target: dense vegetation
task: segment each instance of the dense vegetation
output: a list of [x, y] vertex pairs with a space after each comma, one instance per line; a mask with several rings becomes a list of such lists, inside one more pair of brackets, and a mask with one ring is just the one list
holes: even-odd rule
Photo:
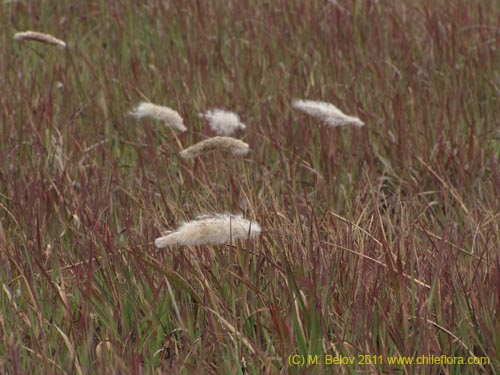
[[[499, 3], [495, 1], [443, 0], [335, 1], [315, 0], [153, 1], [11, 1], [0, 4], [0, 305], [0, 372], [11, 374], [135, 374], [139, 373], [272, 374], [327, 373], [446, 374], [500, 373], [500, 144]], [[233, 245], [155, 248], [153, 239], [202, 213], [240, 213], [262, 225], [263, 233], [257, 240], [236, 241]], [[236, 135], [250, 145], [251, 153], [241, 159], [215, 152], [187, 161], [178, 157], [182, 149], [213, 134], [198, 112], [221, 107], [238, 113], [247, 127]], [[327, 101], [366, 122], [363, 128], [329, 128], [291, 107], [296, 97]], [[142, 100], [178, 109], [190, 131], [181, 134], [150, 120], [135, 121], [127, 113]], [[489, 357], [490, 365], [388, 365], [388, 356], [421, 356]], [[292, 355], [317, 355], [322, 362], [325, 356], [383, 355], [383, 363], [293, 366]], [[67, 42], [68, 49], [14, 40], [14, 33], [26, 30], [44, 31]]]

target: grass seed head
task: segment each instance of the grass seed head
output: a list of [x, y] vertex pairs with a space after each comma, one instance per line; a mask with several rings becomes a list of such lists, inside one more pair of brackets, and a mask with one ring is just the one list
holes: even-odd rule
[[257, 237], [261, 232], [261, 227], [256, 223], [245, 219], [240, 215], [219, 214], [211, 216], [207, 215], [197, 217], [195, 220], [185, 223], [175, 231], [167, 233], [166, 235], [155, 240], [155, 247], [160, 248], [175, 245], [192, 246], [206, 244], [221, 244], [228, 243], [232, 240], [244, 239]]
[[193, 158], [198, 156], [209, 151], [216, 150], [220, 150], [228, 152], [235, 156], [242, 156], [247, 155], [250, 149], [248, 144], [240, 140], [231, 137], [227, 137], [217, 136], [197, 143], [187, 148], [180, 152], [180, 156], [185, 159]]
[[20, 41], [34, 41], [46, 44], [57, 46], [64, 49], [68, 45], [63, 41], [49, 34], [33, 31], [26, 31], [24, 32], [19, 32], [14, 35], [14, 39]]
[[152, 118], [159, 121], [163, 121], [166, 126], [172, 128], [181, 132], [185, 132], [187, 129], [184, 124], [182, 118], [178, 112], [168, 107], [146, 102], [142, 102], [129, 113], [130, 115], [137, 119], [141, 119], [147, 117]]
[[295, 100], [292, 104], [293, 107], [321, 120], [331, 127], [350, 125], [358, 127], [364, 126], [364, 124], [358, 117], [349, 116], [345, 114], [333, 104], [319, 101], [303, 100]]
[[200, 113], [200, 117], [203, 117], [209, 121], [210, 128], [218, 135], [229, 136], [233, 135], [238, 129], [245, 129], [246, 125], [242, 123], [239, 116], [235, 113], [219, 109], [208, 110], [206, 113]]

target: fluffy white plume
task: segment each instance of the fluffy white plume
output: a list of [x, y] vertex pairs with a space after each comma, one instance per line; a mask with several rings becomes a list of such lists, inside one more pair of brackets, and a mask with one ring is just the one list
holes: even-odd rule
[[245, 129], [246, 125], [242, 123], [239, 116], [235, 113], [219, 109], [208, 110], [205, 114], [201, 113], [198, 116], [206, 118], [209, 122], [210, 127], [216, 134], [221, 135], [228, 136], [232, 135], [239, 129]]
[[166, 126], [177, 130], [183, 132], [187, 130], [183, 123], [183, 119], [182, 118], [177, 111], [165, 106], [161, 106], [151, 103], [145, 102], [141, 102], [137, 107], [132, 110], [129, 114], [137, 119], [148, 117], [152, 118], [156, 120], [163, 121]]
[[364, 124], [359, 118], [346, 115], [342, 111], [332, 104], [324, 102], [307, 100], [295, 100], [292, 104], [293, 107], [319, 119], [325, 122], [328, 126], [333, 127], [348, 125], [359, 127], [363, 126]]
[[177, 245], [191, 246], [205, 244], [221, 244], [228, 243], [232, 240], [244, 239], [257, 237], [261, 232], [260, 226], [255, 222], [244, 219], [241, 215], [218, 214], [211, 216], [206, 215], [197, 217], [195, 220], [185, 223], [175, 231], [167, 233], [166, 235], [155, 240], [155, 246], [158, 248], [163, 248], [168, 246]]
[[216, 136], [218, 137], [209, 138], [203, 141], [197, 143], [187, 148], [180, 152], [180, 156], [185, 159], [188, 159], [196, 157], [208, 151], [217, 150], [221, 150], [229, 152], [233, 155], [238, 156], [243, 156], [247, 154], [250, 150], [248, 144], [240, 140], [230, 137], [226, 137]]
[[19, 32], [14, 35], [14, 39], [20, 41], [34, 41], [51, 45], [57, 46], [61, 48], [66, 48], [67, 44], [63, 41], [51, 35], [39, 32], [33, 31], [26, 31], [24, 32]]

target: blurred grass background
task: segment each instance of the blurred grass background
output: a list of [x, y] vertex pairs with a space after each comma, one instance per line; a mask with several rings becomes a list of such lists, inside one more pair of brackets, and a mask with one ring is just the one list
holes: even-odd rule
[[[0, 274], [0, 372], [11, 374], [132, 374], [141, 373], [268, 374], [297, 373], [471, 374], [500, 372], [500, 287], [499, 50], [499, 3], [494, 1], [342, 1], [256, 0], [214, 1], [60, 1], [6, 1], [0, 7], [0, 257], [3, 265]], [[241, 212], [262, 225], [264, 232], [259, 241], [230, 245], [156, 250], [152, 242], [163, 232], [202, 213]], [[214, 153], [187, 162], [178, 157], [179, 150], [213, 134], [197, 112], [216, 107], [236, 111], [248, 127], [237, 135], [253, 149], [245, 159], [231, 159]], [[487, 365], [411, 365], [291, 366], [288, 359], [292, 355], [434, 355], [490, 357]], [[368, 124], [362, 129], [330, 129], [291, 108], [291, 100], [298, 98], [329, 101]], [[189, 130], [179, 135], [150, 120], [135, 121], [126, 113], [143, 99], [179, 110]], [[67, 51], [12, 39], [16, 31], [44, 31], [68, 42]]]

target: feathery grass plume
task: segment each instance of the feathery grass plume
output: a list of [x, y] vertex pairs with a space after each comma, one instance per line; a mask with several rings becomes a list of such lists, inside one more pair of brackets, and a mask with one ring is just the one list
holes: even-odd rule
[[14, 35], [14, 39], [20, 41], [34, 41], [51, 45], [57, 46], [63, 49], [67, 47], [65, 42], [51, 35], [39, 32], [33, 31], [27, 31], [23, 32], [19, 32]]
[[240, 140], [230, 137], [217, 136], [197, 143], [187, 148], [180, 152], [180, 156], [185, 159], [188, 159], [196, 157], [208, 151], [216, 150], [220, 150], [227, 151], [236, 156], [243, 156], [247, 154], [250, 150], [248, 144]]
[[260, 227], [257, 223], [244, 219], [241, 215], [217, 214], [212, 216], [208, 215], [199, 216], [195, 220], [185, 223], [175, 231], [169, 232], [164, 236], [156, 239], [154, 244], [158, 248], [163, 248], [168, 246], [177, 245], [192, 246], [206, 244], [222, 244], [230, 242], [230, 240], [237, 240], [257, 237], [262, 232]]
[[358, 127], [364, 126], [364, 123], [359, 118], [346, 115], [342, 111], [332, 104], [326, 102], [306, 100], [294, 100], [292, 104], [293, 107], [321, 120], [331, 127], [335, 127], [348, 125], [352, 125]]
[[129, 113], [130, 115], [137, 119], [141, 119], [145, 117], [149, 117], [159, 121], [163, 121], [166, 126], [177, 130], [181, 132], [184, 132], [188, 129], [184, 126], [182, 118], [177, 111], [165, 106], [161, 106], [151, 103], [146, 102], [142, 102]]
[[218, 135], [228, 136], [232, 135], [239, 129], [245, 129], [246, 125], [242, 123], [239, 116], [235, 113], [219, 109], [208, 110], [208, 111], [204, 113], [200, 113], [199, 116], [203, 117], [209, 121], [210, 128]]

